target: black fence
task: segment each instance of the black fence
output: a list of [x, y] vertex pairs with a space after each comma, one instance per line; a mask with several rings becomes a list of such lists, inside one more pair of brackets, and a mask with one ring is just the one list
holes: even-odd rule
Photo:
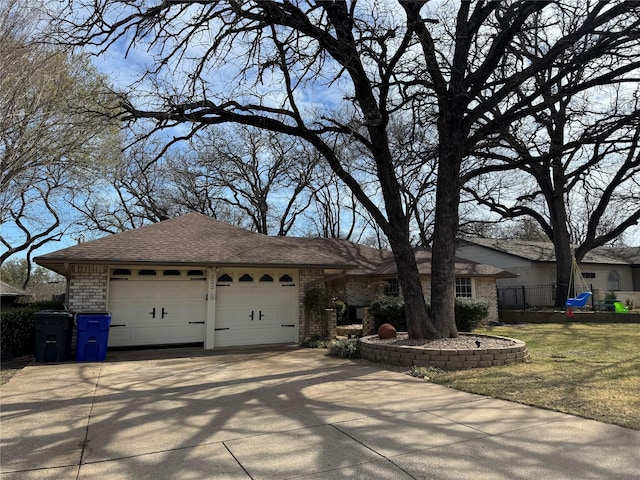
[[555, 304], [556, 285], [542, 285], [522, 286], [497, 287], [499, 309], [516, 310], [541, 309], [553, 308]]

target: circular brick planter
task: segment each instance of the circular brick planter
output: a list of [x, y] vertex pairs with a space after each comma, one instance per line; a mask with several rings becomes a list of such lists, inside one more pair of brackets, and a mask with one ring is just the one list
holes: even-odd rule
[[468, 335], [476, 337], [496, 338], [515, 342], [511, 345], [501, 347], [468, 349], [446, 349], [426, 348], [419, 346], [396, 345], [372, 340], [378, 340], [378, 336], [374, 335], [361, 338], [360, 352], [362, 358], [379, 363], [400, 366], [431, 366], [447, 370], [456, 370], [472, 368], [507, 365], [517, 363], [522, 363], [529, 360], [529, 354], [525, 343], [519, 340], [503, 337], [469, 333], [460, 333], [459, 335]]

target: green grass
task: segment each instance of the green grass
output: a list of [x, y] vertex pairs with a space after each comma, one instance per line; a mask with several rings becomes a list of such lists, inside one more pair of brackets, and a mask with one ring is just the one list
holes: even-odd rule
[[453, 372], [429, 372], [430, 381], [466, 391], [559, 411], [640, 430], [640, 324], [628, 324], [568, 323], [557, 324], [519, 325], [478, 329], [476, 333], [485, 333], [516, 338], [526, 342], [532, 360], [525, 364], [475, 369]]

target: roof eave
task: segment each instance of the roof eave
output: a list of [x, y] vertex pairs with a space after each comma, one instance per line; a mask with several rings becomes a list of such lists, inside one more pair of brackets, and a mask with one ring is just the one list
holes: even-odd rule
[[119, 266], [127, 265], [134, 266], [149, 266], [154, 265], [180, 267], [191, 266], [189, 267], [216, 268], [295, 268], [330, 269], [349, 270], [355, 268], [353, 265], [345, 264], [315, 263], [296, 264], [288, 263], [263, 263], [241, 262], [218, 262], [196, 261], [174, 261], [115, 259], [75, 259], [65, 258], [47, 259], [43, 257], [37, 257], [33, 260], [39, 265], [61, 273], [58, 269], [65, 271], [65, 265], [82, 265]]

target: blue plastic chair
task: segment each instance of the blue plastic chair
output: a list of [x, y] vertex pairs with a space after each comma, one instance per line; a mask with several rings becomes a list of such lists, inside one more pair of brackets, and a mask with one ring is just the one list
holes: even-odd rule
[[574, 298], [568, 298], [566, 302], [566, 306], [577, 308], [584, 307], [592, 294], [592, 292], [582, 292]]

